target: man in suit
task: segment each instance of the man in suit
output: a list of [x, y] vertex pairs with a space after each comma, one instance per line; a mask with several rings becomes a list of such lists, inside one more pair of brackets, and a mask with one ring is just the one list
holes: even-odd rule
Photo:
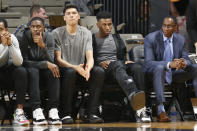
[[162, 29], [149, 34], [145, 37], [144, 45], [145, 61], [144, 67], [145, 71], [148, 75], [152, 74], [153, 86], [156, 93], [156, 97], [158, 104], [157, 120], [160, 122], [166, 122], [170, 121], [170, 118], [166, 115], [163, 103], [165, 102], [164, 93], [164, 84], [165, 80], [168, 84], [177, 83], [184, 83], [184, 81], [191, 79], [193, 79], [193, 85], [195, 89], [195, 94], [197, 97], [197, 65], [195, 64], [191, 64], [188, 57], [188, 54], [185, 47], [185, 41], [184, 37], [176, 33], [175, 32], [177, 27], [176, 22], [172, 17], [166, 17], [163, 22]]

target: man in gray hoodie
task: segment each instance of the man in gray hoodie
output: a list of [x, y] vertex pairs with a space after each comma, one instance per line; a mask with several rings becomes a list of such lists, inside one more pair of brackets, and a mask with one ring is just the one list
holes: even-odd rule
[[27, 84], [27, 73], [24, 67], [21, 66], [23, 62], [23, 60], [20, 49], [19, 48], [19, 44], [17, 39], [14, 35], [9, 33], [8, 30], [8, 25], [6, 20], [4, 19], [0, 19], [0, 75], [1, 85], [5, 85], [7, 89], [8, 88], [14, 86], [15, 88], [16, 93], [17, 97], [17, 107], [14, 113], [14, 119], [13, 123], [19, 125], [25, 125], [29, 124], [29, 122], [25, 116], [24, 113], [23, 109], [23, 105], [25, 100], [25, 95]]

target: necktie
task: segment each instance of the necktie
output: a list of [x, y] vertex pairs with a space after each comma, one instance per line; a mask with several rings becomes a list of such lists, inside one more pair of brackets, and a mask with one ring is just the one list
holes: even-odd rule
[[[163, 60], [164, 58], [164, 61], [169, 61], [169, 62], [173, 60], [173, 56], [170, 45], [170, 41], [168, 38], [164, 43], [165, 45], [164, 56]], [[172, 80], [172, 73], [171, 68], [167, 71], [166, 72], [166, 82], [169, 84], [171, 84]]]

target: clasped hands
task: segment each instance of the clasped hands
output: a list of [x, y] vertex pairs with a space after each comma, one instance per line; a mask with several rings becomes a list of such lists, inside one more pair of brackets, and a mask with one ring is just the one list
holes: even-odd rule
[[84, 69], [84, 64], [80, 64], [74, 67], [74, 68], [80, 75], [86, 79], [86, 81], [88, 81], [90, 77], [90, 69], [87, 64]]
[[2, 45], [4, 46], [8, 45], [9, 47], [11, 44], [11, 34], [7, 31], [3, 31], [0, 33], [0, 37]]
[[173, 69], [176, 69], [177, 70], [186, 68], [186, 60], [183, 58], [179, 58], [181, 59], [175, 59], [171, 62], [170, 63], [169, 67]]

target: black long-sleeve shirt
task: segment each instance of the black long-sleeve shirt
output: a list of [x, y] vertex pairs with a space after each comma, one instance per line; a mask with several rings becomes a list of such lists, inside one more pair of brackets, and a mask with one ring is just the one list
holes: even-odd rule
[[35, 67], [41, 69], [46, 69], [47, 67], [47, 61], [52, 62], [53, 64], [54, 60], [54, 40], [52, 34], [48, 32], [43, 32], [43, 41], [45, 45], [45, 48], [41, 49], [37, 44], [38, 43], [34, 43], [31, 32], [30, 30], [25, 30], [23, 34], [21, 40], [19, 40], [19, 42], [22, 54], [24, 61], [24, 66], [27, 67]]

